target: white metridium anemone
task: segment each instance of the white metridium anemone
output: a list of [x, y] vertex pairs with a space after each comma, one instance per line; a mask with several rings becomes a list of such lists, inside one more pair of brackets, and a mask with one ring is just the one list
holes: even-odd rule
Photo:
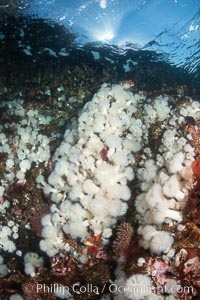
[[181, 213], [178, 211], [167, 208], [169, 207], [169, 204], [167, 203], [161, 203], [158, 207], [148, 211], [145, 216], [144, 219], [146, 223], [157, 224], [162, 224], [168, 218], [175, 221], [180, 222], [182, 219]]
[[151, 294], [145, 297], [145, 300], [163, 300], [163, 296], [159, 295], [157, 295], [154, 293]]
[[151, 225], [147, 225], [145, 226], [140, 226], [138, 229], [138, 234], [143, 236], [143, 239], [147, 241], [150, 241], [153, 237], [154, 236], [157, 234], [157, 230], [156, 230], [155, 226]]
[[180, 288], [180, 286], [175, 279], [168, 279], [165, 285], [165, 292], [170, 295], [176, 295]]
[[19, 294], [14, 294], [10, 296], [9, 299], [10, 300], [24, 300], [24, 298]]
[[174, 241], [173, 237], [172, 236], [169, 232], [165, 231], [160, 231], [156, 230], [156, 227], [152, 225], [146, 225], [144, 226], [140, 226], [138, 229], [138, 233], [140, 236], [141, 234], [143, 238], [140, 242], [140, 243], [145, 249], [150, 248], [150, 249], [153, 253], [160, 254], [163, 252], [166, 253], [169, 251]]
[[180, 183], [180, 179], [179, 179], [178, 175], [174, 175], [170, 177], [168, 181], [164, 184], [163, 189], [163, 191], [164, 195], [170, 198], [176, 197], [176, 196], [179, 192], [181, 189]]
[[177, 173], [177, 172], [182, 170], [183, 166], [183, 161], [184, 163], [185, 156], [183, 152], [178, 152], [178, 154], [177, 152], [171, 160], [170, 160], [168, 168], [170, 173], [175, 174], [173, 173]]
[[169, 251], [174, 241], [174, 240], [170, 233], [166, 231], [158, 231], [156, 235], [154, 236], [153, 237], [150, 242], [150, 250], [154, 253], [159, 254], [163, 252], [166, 253]]
[[132, 275], [125, 283], [124, 288], [125, 294], [129, 300], [143, 300], [145, 296], [147, 296], [151, 293], [152, 289], [152, 282], [149, 276], [148, 275], [138, 274], [134, 274], [136, 275]]
[[31, 252], [29, 252], [25, 254], [24, 259], [25, 269], [25, 273], [28, 275], [35, 276], [35, 268], [38, 267], [44, 266], [43, 265], [44, 262], [42, 257], [40, 257], [37, 253]]

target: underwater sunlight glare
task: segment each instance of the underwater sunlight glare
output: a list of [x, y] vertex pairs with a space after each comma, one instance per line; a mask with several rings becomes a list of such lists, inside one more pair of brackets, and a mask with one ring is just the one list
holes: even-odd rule
[[169, 62], [175, 65], [183, 67], [190, 72], [197, 71], [199, 64], [199, 32], [200, 28], [199, 23], [199, 18], [200, 4], [199, 0], [168, 0], [164, 1], [160, 0], [126, 0], [122, 1], [118, 0], [78, 0], [72, 1], [56, 0], [33, 0], [25, 12], [40, 17], [51, 19], [62, 24], [77, 34], [77, 40], [81, 45], [98, 42], [117, 46], [120, 52], [120, 48], [126, 48], [126, 45], [133, 45], [133, 49], [141, 49], [157, 51], [167, 57]]

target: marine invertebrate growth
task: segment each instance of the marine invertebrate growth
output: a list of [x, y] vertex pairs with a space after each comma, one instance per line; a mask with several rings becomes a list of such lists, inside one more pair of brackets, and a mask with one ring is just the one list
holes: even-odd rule
[[134, 153], [139, 151], [141, 147], [140, 143], [142, 138], [141, 120], [134, 118], [134, 114], [137, 110], [136, 107], [140, 101], [140, 97], [135, 97], [121, 86], [117, 85], [110, 86], [104, 85], [93, 98], [83, 109], [78, 119], [78, 123], [74, 120], [72, 124], [72, 130], [67, 129], [64, 136], [64, 140], [57, 149], [54, 156], [55, 168], [48, 178], [48, 183], [44, 184], [43, 189], [45, 193], [50, 193], [52, 201], [51, 212], [52, 213], [43, 218], [42, 222], [44, 227], [42, 233], [44, 240], [40, 242], [41, 249], [45, 251], [50, 255], [56, 254], [58, 250], [64, 247], [62, 240], [64, 235], [69, 235], [73, 238], [79, 238], [85, 242], [89, 237], [91, 232], [95, 235], [101, 234], [102, 242], [106, 243], [112, 234], [111, 227], [116, 223], [117, 218], [125, 214], [127, 210], [127, 202], [131, 196], [131, 192], [128, 186], [128, 182], [134, 179], [134, 172], [132, 167], [134, 163]]
[[117, 228], [117, 234], [115, 239], [113, 243], [113, 250], [116, 255], [122, 255], [128, 248], [130, 244], [132, 237], [134, 231], [132, 226], [128, 223], [126, 222], [122, 222]]

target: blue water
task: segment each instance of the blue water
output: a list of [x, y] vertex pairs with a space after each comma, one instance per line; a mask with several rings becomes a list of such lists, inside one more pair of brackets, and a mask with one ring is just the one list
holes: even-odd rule
[[77, 41], [81, 44], [85, 44], [89, 42], [99, 42], [117, 46], [119, 51], [126, 50], [127, 46], [136, 49], [154, 50], [158, 53], [162, 53], [167, 61], [174, 65], [182, 67], [190, 72], [197, 72], [200, 62], [199, 38], [200, 36], [200, 4], [199, 0], [125, 0], [84, 0], [80, 1], [52, 0], [34, 0], [26, 6], [27, 0], [21, 1], [22, 6], [27, 7], [22, 11], [33, 16], [47, 18], [63, 24], [73, 32], [78, 34]]

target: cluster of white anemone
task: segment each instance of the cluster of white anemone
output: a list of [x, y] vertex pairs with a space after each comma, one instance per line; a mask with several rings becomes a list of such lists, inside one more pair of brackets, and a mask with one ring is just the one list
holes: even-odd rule
[[[162, 118], [162, 126], [165, 130], [156, 157], [144, 157], [140, 163], [140, 167], [137, 171], [137, 177], [139, 180], [142, 193], [137, 196], [135, 204], [138, 215], [138, 219], [141, 225], [137, 232], [142, 236], [141, 245], [145, 248], [149, 248], [154, 253], [159, 254], [163, 252], [166, 253], [171, 249], [174, 241], [173, 235], [169, 232], [163, 231], [158, 231], [157, 228], [163, 224], [174, 225], [182, 221], [182, 213], [187, 201], [187, 196], [192, 184], [193, 179], [192, 174], [191, 165], [195, 155], [194, 150], [185, 137], [182, 136], [181, 131], [177, 129], [184, 120], [184, 116], [189, 115], [195, 119], [199, 119], [200, 115], [200, 107], [199, 103], [190, 99], [184, 106], [184, 112], [181, 108], [177, 113], [173, 108], [166, 118]], [[168, 106], [168, 98], [163, 99]], [[188, 139], [192, 137], [188, 134]], [[154, 108], [155, 104], [151, 106]]]
[[[196, 101], [190, 99], [179, 109], [170, 108], [169, 97], [159, 97], [155, 101], [145, 105], [144, 110], [144, 116], [143, 120], [148, 128], [152, 121], [162, 121], [161, 129], [164, 133], [156, 155], [151, 153], [151, 150], [147, 147], [143, 149], [142, 158], [136, 173], [136, 177], [140, 184], [141, 193], [136, 198], [135, 205], [137, 213], [137, 217], [140, 225], [138, 229], [138, 233], [141, 237], [140, 242], [141, 246], [147, 249], [149, 248], [151, 252], [159, 255], [163, 254], [163, 260], [172, 260], [175, 252], [173, 248], [174, 239], [173, 234], [169, 231], [160, 230], [163, 224], [170, 226], [178, 225], [182, 220], [182, 213], [187, 201], [187, 196], [192, 185], [193, 179], [191, 165], [195, 155], [194, 150], [188, 141], [193, 138], [189, 133], [186, 138], [182, 136], [182, 132], [178, 129], [186, 116], [190, 116], [197, 120], [200, 118], [200, 104]], [[159, 300], [163, 299], [168, 300], [173, 300], [177, 299], [177, 293], [180, 287], [175, 279], [169, 279], [165, 287], [165, 295], [157, 295], [153, 290], [153, 285], [150, 274], [135, 274], [127, 279], [125, 274], [119, 268], [116, 272], [117, 278], [115, 283], [123, 287], [124, 292], [116, 294], [115, 299], [134, 300]], [[144, 134], [147, 142], [150, 142], [147, 130]], [[182, 230], [185, 226], [176, 226]], [[160, 102], [160, 109], [158, 109], [158, 102]], [[144, 258], [140, 259], [145, 262]], [[168, 111], [168, 114], [163, 113]]]
[[[7, 186], [6, 184], [15, 180], [22, 180], [26, 178], [27, 171], [31, 169], [33, 163], [37, 164], [43, 162], [44, 162], [50, 158], [50, 148], [49, 144], [53, 137], [48, 137], [40, 132], [39, 127], [48, 125], [53, 119], [49, 116], [41, 115], [37, 109], [33, 109], [26, 111], [24, 107], [24, 101], [20, 99], [13, 101], [4, 101], [0, 103], [0, 109], [6, 109], [6, 113], [8, 118], [12, 119], [18, 118], [18, 123], [16, 127], [16, 121], [6, 123], [4, 121], [4, 125], [0, 125], [0, 152], [7, 154], [6, 168], [6, 172], [4, 180], [5, 187], [0, 186], [0, 196], [3, 195], [6, 190]], [[11, 137], [5, 133], [7, 129], [12, 132]], [[16, 172], [14, 171], [14, 167], [18, 166], [18, 171]]]
[[[51, 256], [57, 253], [60, 249], [68, 249], [69, 245], [63, 244], [63, 237], [66, 235], [86, 241], [92, 231], [96, 235], [101, 234], [102, 238], [105, 243], [112, 234], [112, 229], [118, 218], [127, 212], [127, 202], [132, 194], [127, 184], [136, 177], [140, 181], [141, 193], [136, 199], [136, 210], [140, 226], [138, 232], [141, 237], [141, 245], [156, 253], [167, 252], [171, 249], [173, 242], [173, 237], [171, 233], [159, 230], [157, 226], [164, 223], [173, 224], [182, 220], [182, 210], [187, 200], [186, 195], [191, 186], [191, 163], [195, 154], [192, 148], [176, 129], [183, 121], [186, 113], [195, 118], [199, 117], [199, 102], [189, 100], [183, 111], [176, 112], [170, 104], [170, 98], [166, 96], [160, 96], [153, 100], [147, 99], [141, 94], [134, 94], [127, 90], [127, 86], [117, 85], [103, 85], [101, 89], [95, 94], [92, 100], [85, 105], [77, 120], [73, 120], [71, 129], [66, 130], [63, 141], [56, 151], [54, 157], [55, 166], [46, 183], [42, 175], [37, 178], [37, 182], [43, 186], [44, 193], [51, 194], [52, 202], [51, 213], [43, 218], [43, 239], [40, 244], [41, 249]], [[154, 158], [148, 145], [150, 141], [149, 127], [156, 122], [159, 123], [164, 133], [157, 156]], [[142, 155], [139, 167], [135, 175], [134, 165], [135, 161], [135, 154], [141, 150]]]
[[101, 234], [102, 238], [105, 243], [112, 234], [111, 228], [116, 222], [118, 218], [126, 213], [127, 209], [127, 202], [131, 196], [131, 192], [128, 186], [128, 182], [134, 179], [134, 173], [133, 166], [135, 162], [134, 154], [141, 149], [143, 132], [141, 119], [133, 116], [137, 111], [137, 107], [142, 100], [142, 96], [134, 95], [119, 85], [115, 85], [111, 87], [104, 85], [93, 98], [92, 101], [87, 103], [83, 109], [77, 121], [73, 121], [71, 130], [67, 129], [65, 133], [63, 141], [54, 154], [55, 168], [48, 178], [48, 183], [45, 183], [41, 176], [37, 179], [39, 183], [43, 184], [44, 193], [51, 193], [51, 198], [53, 203], [51, 207], [51, 213], [43, 218], [42, 223], [44, 227], [42, 233], [44, 239], [40, 243], [41, 249], [47, 252], [50, 256], [55, 254], [60, 249], [66, 249], [66, 245], [61, 241], [65, 233], [73, 238], [79, 238], [83, 241], [86, 241], [91, 231], [96, 235]]
[[[39, 163], [47, 161], [50, 157], [50, 148], [49, 144], [51, 140], [56, 138], [53, 133], [51, 137], [48, 137], [40, 132], [40, 126], [46, 126], [52, 121], [52, 117], [42, 115], [37, 109], [33, 109], [26, 111], [24, 100], [18, 99], [14, 101], [2, 101], [0, 104], [0, 109], [5, 110], [6, 118], [11, 121], [6, 121], [0, 125], [0, 153], [3, 153], [7, 155], [7, 159], [5, 162], [5, 169], [4, 178], [0, 180], [0, 204], [0, 213], [5, 214], [10, 205], [9, 201], [4, 199], [10, 183], [15, 181], [22, 182], [26, 178], [27, 172], [31, 169], [33, 165], [38, 165]], [[12, 225], [12, 221], [8, 221], [8, 226], [0, 225], [0, 251], [17, 252], [15, 241], [18, 237], [18, 229], [17, 224]], [[17, 127], [15, 119], [18, 119]], [[9, 136], [7, 131], [12, 133]]]

